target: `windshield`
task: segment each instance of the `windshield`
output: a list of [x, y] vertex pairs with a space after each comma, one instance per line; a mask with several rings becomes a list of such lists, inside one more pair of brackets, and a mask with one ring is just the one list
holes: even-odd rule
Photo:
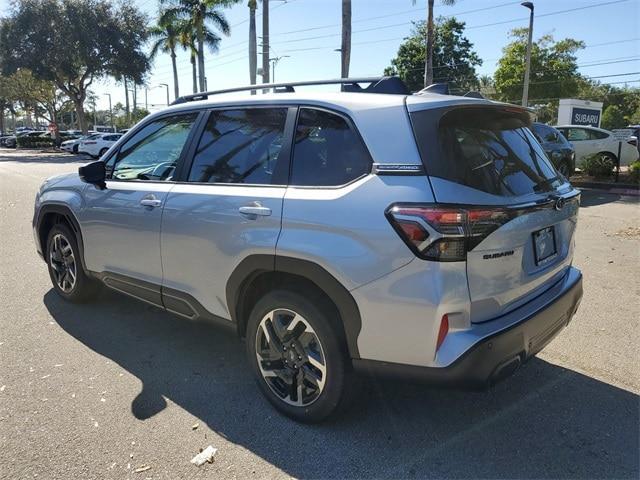
[[557, 189], [562, 184], [562, 180], [548, 159], [544, 151], [528, 127], [529, 123], [526, 114], [522, 112], [517, 113], [495, 108], [459, 108], [446, 113], [440, 120], [438, 130], [438, 141], [440, 149], [440, 156], [432, 162], [428, 159], [427, 171], [431, 175], [438, 176], [491, 194], [505, 196], [517, 196]]

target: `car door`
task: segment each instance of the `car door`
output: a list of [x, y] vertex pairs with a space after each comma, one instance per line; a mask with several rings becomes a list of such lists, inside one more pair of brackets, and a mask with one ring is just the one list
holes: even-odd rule
[[162, 211], [168, 193], [174, 184], [173, 177], [176, 168], [179, 164], [197, 118], [197, 113], [167, 115], [147, 123], [114, 152], [107, 160], [107, 178], [105, 190], [89, 185], [85, 191], [85, 206], [82, 210], [80, 221], [83, 235], [86, 265], [90, 271], [114, 273], [160, 286], [162, 279], [162, 268], [160, 256], [160, 230]]
[[181, 179], [168, 195], [163, 213], [161, 238], [163, 273], [163, 302], [168, 310], [190, 317], [200, 314], [202, 308], [209, 314], [230, 319], [226, 296], [227, 281], [235, 267], [250, 254], [274, 254], [281, 227], [282, 204], [287, 182], [291, 137], [295, 120], [295, 108], [275, 107], [234, 107], [212, 110], [193, 149], [191, 164], [185, 170]]
[[592, 152], [593, 149], [587, 129], [576, 127], [569, 127], [567, 130], [566, 138], [574, 146], [577, 161], [581, 161], [584, 157], [596, 152]]

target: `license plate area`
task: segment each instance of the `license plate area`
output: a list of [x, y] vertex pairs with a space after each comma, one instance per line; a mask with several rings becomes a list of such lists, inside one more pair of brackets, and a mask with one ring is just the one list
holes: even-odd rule
[[557, 256], [556, 239], [555, 229], [554, 226], [550, 226], [537, 231], [533, 232], [533, 241], [535, 261], [537, 266], [542, 266], [551, 262]]

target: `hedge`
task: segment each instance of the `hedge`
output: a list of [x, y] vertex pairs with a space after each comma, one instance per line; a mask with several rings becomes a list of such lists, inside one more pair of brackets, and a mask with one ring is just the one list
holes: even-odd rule
[[50, 137], [28, 136], [21, 136], [16, 139], [18, 148], [46, 148], [54, 146], [54, 139]]

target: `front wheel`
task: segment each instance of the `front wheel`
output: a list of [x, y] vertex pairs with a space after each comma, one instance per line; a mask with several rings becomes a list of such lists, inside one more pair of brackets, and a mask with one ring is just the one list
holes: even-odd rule
[[97, 290], [96, 284], [85, 274], [80, 261], [80, 254], [75, 236], [65, 224], [55, 224], [49, 233], [47, 241], [46, 254], [48, 269], [53, 286], [57, 293], [66, 300], [76, 303], [85, 302], [93, 298]]
[[303, 296], [293, 291], [279, 290], [266, 294], [256, 305], [250, 315], [247, 330], [247, 355], [260, 389], [277, 410], [296, 420], [304, 422], [319, 422], [347, 406], [355, 389], [355, 379], [346, 351], [346, 347], [338, 329], [337, 320], [328, 306], [312, 303]]

